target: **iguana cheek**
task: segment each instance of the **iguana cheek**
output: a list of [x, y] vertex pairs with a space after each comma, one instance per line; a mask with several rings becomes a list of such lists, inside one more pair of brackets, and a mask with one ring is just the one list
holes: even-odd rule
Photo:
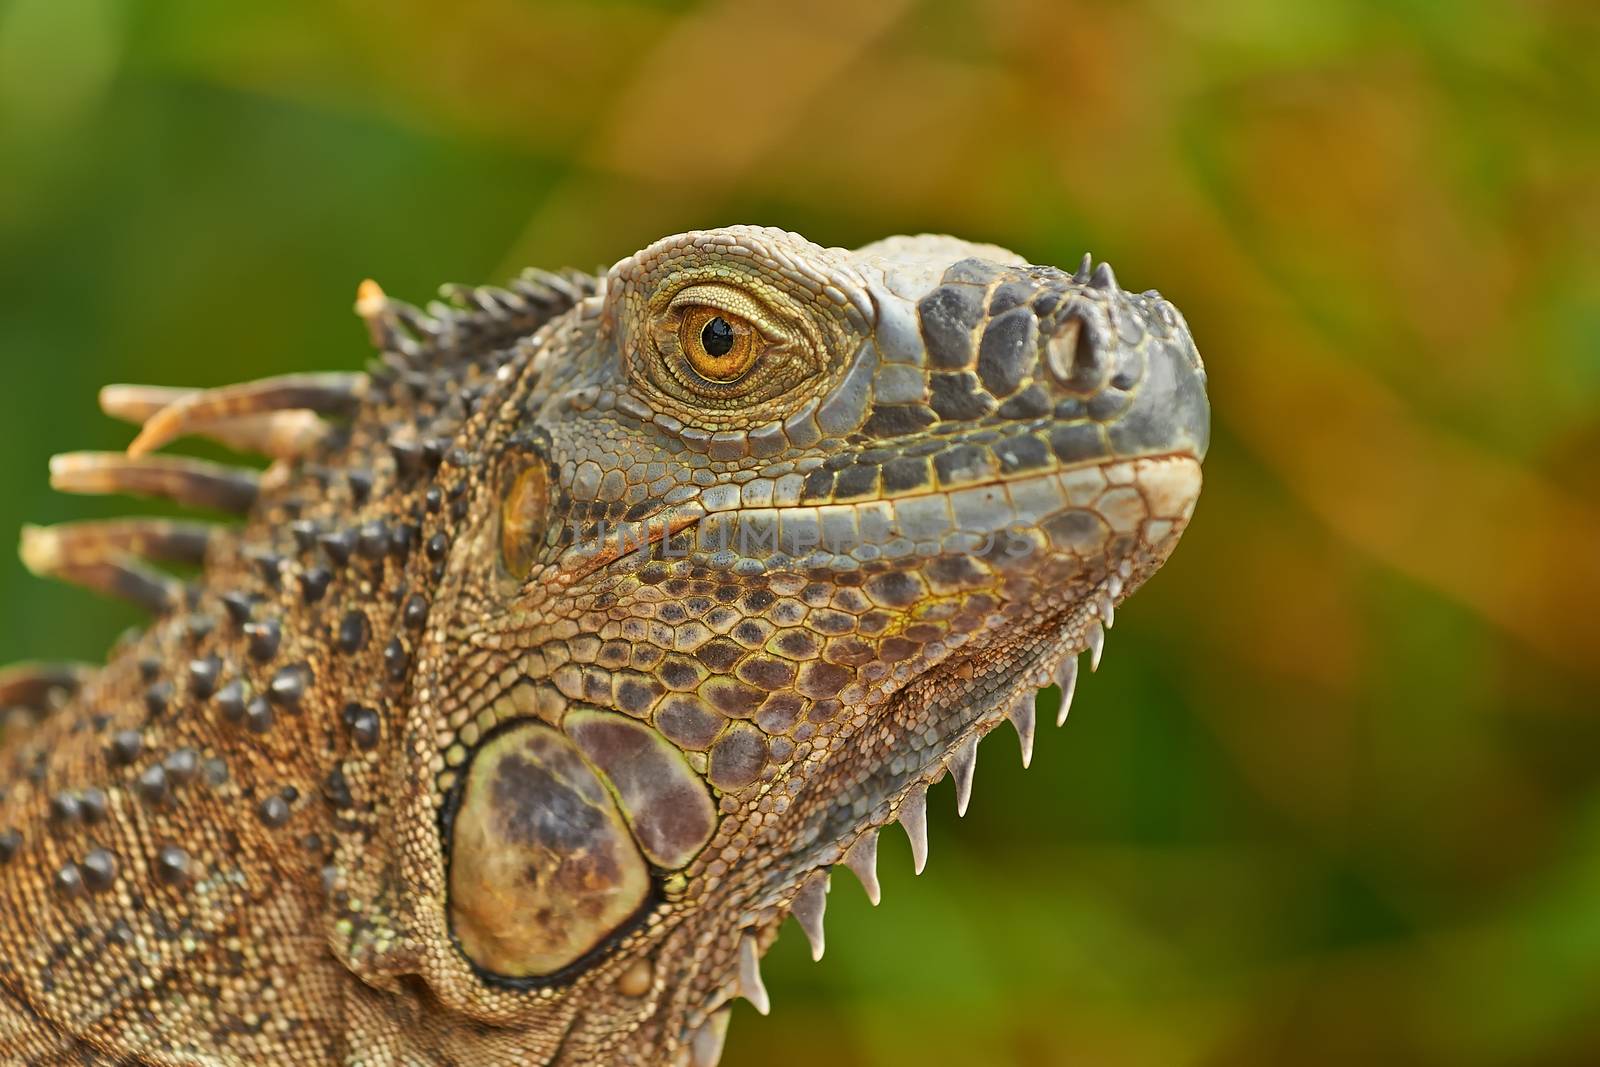
[[548, 975], [576, 961], [630, 919], [644, 903], [650, 891], [649, 869], [611, 795], [571, 742], [544, 724], [528, 722], [510, 728], [481, 747], [471, 765], [451, 828], [450, 909], [453, 931], [465, 955], [482, 969], [500, 976], [520, 978]]

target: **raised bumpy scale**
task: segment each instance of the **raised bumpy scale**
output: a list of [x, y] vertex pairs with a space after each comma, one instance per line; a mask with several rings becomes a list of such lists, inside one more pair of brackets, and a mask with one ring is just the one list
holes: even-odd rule
[[[364, 373], [295, 375], [207, 390], [112, 385], [100, 394], [105, 411], [143, 426], [126, 454], [63, 454], [50, 467], [59, 490], [153, 496], [244, 516], [236, 525], [139, 518], [24, 530], [27, 566], [147, 605], [156, 618], [100, 668], [30, 664], [0, 675], [6, 718], [0, 809], [0, 1062], [8, 1064], [715, 1064], [735, 995], [769, 1010], [757, 961], [792, 913], [819, 955], [830, 869], [849, 866], [875, 902], [877, 831], [899, 820], [924, 865], [926, 788], [950, 772], [965, 810], [979, 738], [1008, 718], [1031, 754], [1036, 688], [1057, 683], [1066, 715], [1084, 649], [1096, 664], [1116, 605], [1167, 560], [1195, 507], [1210, 427], [1202, 364], [1181, 315], [1156, 292], [1124, 292], [1106, 264], [1066, 272], [945, 236], [896, 237], [848, 252], [769, 228], [733, 227], [666, 238], [595, 277], [531, 272], [507, 288], [452, 289], [424, 311], [362, 285], [356, 306], [381, 354]], [[152, 453], [187, 434], [271, 458], [262, 472]], [[153, 563], [198, 566], [188, 583]]]

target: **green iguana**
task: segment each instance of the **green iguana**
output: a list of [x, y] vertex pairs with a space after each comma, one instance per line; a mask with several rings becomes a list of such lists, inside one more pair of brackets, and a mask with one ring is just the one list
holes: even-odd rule
[[[363, 374], [299, 374], [202, 391], [114, 385], [100, 394], [107, 412], [143, 425], [127, 453], [57, 456], [51, 478], [62, 491], [146, 495], [243, 515], [234, 526], [143, 518], [25, 529], [21, 552], [30, 568], [138, 601], [156, 618], [99, 668], [22, 666], [0, 679], [0, 704], [11, 706], [0, 770], [0, 1062], [10, 1064], [316, 1065], [716, 1063], [734, 996], [769, 1008], [757, 962], [792, 914], [820, 957], [830, 870], [850, 867], [875, 901], [877, 832], [897, 820], [924, 864], [927, 787], [949, 772], [965, 810], [979, 738], [1009, 718], [1030, 757], [1037, 687], [1059, 684], [1066, 715], [1082, 650], [1096, 663], [1116, 605], [1166, 560], [1193, 512], [1210, 428], [1203, 367], [1181, 315], [1156, 292], [1126, 293], [1105, 264], [1067, 272], [945, 236], [896, 237], [847, 252], [770, 228], [735, 227], [668, 237], [596, 276], [530, 272], [507, 288], [458, 289], [423, 311], [363, 283], [357, 305], [381, 354]], [[181, 435], [202, 435], [274, 460], [262, 474], [154, 452]], [[187, 583], [151, 562], [199, 565]]]

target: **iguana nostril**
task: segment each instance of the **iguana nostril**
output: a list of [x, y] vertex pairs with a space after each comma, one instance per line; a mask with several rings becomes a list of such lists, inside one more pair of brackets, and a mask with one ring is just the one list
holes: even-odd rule
[[1068, 315], [1045, 346], [1045, 364], [1055, 382], [1061, 387], [1075, 393], [1090, 394], [1100, 387], [1104, 374], [1104, 361], [1098, 347], [1094, 342], [1092, 332], [1077, 315]]

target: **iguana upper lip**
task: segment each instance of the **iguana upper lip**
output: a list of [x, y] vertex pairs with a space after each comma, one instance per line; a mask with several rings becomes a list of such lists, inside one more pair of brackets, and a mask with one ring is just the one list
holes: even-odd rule
[[791, 505], [774, 505], [772, 510], [790, 510], [796, 508], [815, 508], [831, 506], [850, 506], [884, 502], [891, 503], [928, 496], [1014, 484], [1028, 479], [1052, 476], [1092, 469], [1104, 470], [1119, 464], [1184, 458], [1200, 462], [1200, 457], [1188, 450], [1174, 450], [1160, 453], [1112, 457], [1069, 464], [1053, 461], [1053, 466], [1005, 473], [980, 481], [954, 486], [927, 486], [888, 496], [858, 499], [821, 501]]
[[1118, 465], [1179, 459], [1199, 460], [1189, 450], [1131, 457], [1118, 457], [1039, 470], [1018, 471], [965, 485], [943, 488], [927, 487], [892, 496], [856, 500], [767, 505], [759, 507], [734, 507], [715, 511], [702, 507], [698, 497], [668, 507], [660, 514], [613, 527], [616, 538], [602, 532], [605, 547], [579, 566], [566, 572], [571, 581], [585, 579], [626, 555], [643, 548], [656, 546], [668, 537], [694, 528], [710, 515], [761, 512], [779, 513], [842, 507], [847, 508], [881, 506], [933, 496], [976, 491], [1017, 484], [1034, 479], [1046, 479], [1091, 469], [1103, 471]]

